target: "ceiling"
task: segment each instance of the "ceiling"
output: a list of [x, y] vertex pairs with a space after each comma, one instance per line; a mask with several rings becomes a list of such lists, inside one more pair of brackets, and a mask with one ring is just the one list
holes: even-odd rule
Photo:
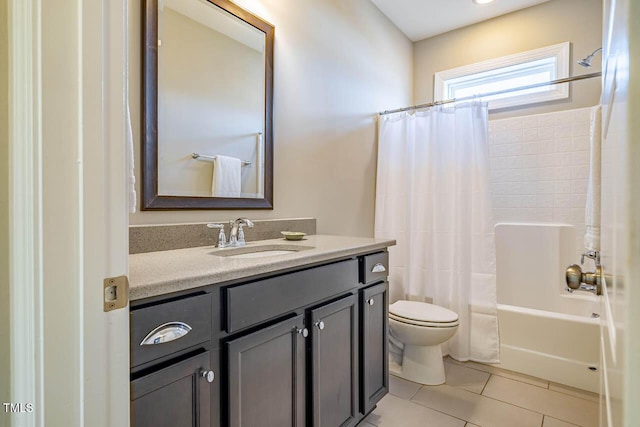
[[483, 5], [478, 5], [469, 0], [371, 0], [411, 41], [417, 41], [518, 10], [549, 1], [550, 0], [496, 0], [491, 3]]

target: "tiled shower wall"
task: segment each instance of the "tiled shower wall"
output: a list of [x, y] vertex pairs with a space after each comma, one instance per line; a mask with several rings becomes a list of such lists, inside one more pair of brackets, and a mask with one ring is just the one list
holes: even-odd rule
[[491, 185], [494, 222], [523, 222], [572, 224], [576, 231], [576, 252], [582, 251], [585, 225], [585, 208], [590, 156], [590, 107], [575, 110], [489, 121], [489, 132]]

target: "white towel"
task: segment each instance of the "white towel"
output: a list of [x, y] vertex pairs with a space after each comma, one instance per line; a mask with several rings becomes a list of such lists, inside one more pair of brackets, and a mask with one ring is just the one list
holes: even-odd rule
[[241, 189], [241, 160], [237, 158], [217, 155], [213, 165], [212, 190], [212, 196], [217, 197], [231, 197], [236, 198], [240, 197]]
[[134, 163], [135, 165], [134, 156], [133, 133], [132, 129], [131, 116], [128, 103], [127, 102], [126, 131], [126, 138], [128, 161], [128, 205], [130, 213], [135, 213], [136, 209], [137, 199], [135, 186], [136, 178], [135, 180]]
[[586, 228], [584, 240], [584, 244], [587, 250], [600, 251], [600, 218], [601, 196], [601, 106], [599, 105], [591, 108], [590, 145], [590, 167], [585, 215], [585, 222]]

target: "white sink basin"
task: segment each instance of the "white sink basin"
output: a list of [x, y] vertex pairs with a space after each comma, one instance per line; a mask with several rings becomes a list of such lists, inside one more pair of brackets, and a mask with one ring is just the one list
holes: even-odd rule
[[298, 251], [284, 250], [265, 250], [267, 251], [252, 252], [233, 255], [226, 256], [229, 258], [243, 258], [241, 259], [248, 258], [246, 259], [253, 258], [260, 258], [273, 256], [284, 255], [294, 253]]
[[267, 245], [259, 245], [217, 249], [209, 254], [221, 257], [239, 259], [251, 259], [285, 255], [314, 248], [310, 246], [293, 245], [289, 244], [269, 244]]

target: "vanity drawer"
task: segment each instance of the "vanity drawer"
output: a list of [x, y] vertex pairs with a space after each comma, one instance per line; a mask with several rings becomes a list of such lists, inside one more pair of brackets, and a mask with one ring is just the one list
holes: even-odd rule
[[360, 283], [369, 284], [378, 281], [383, 281], [387, 279], [389, 266], [388, 259], [388, 252], [385, 251], [361, 257], [360, 262]]
[[352, 259], [263, 280], [225, 289], [225, 330], [229, 333], [251, 326], [308, 305], [353, 289], [358, 286], [358, 269], [357, 260]]
[[131, 366], [133, 367], [173, 353], [211, 340], [211, 295], [204, 293], [197, 295], [134, 310], [130, 313], [131, 327], [130, 341], [131, 355]]

